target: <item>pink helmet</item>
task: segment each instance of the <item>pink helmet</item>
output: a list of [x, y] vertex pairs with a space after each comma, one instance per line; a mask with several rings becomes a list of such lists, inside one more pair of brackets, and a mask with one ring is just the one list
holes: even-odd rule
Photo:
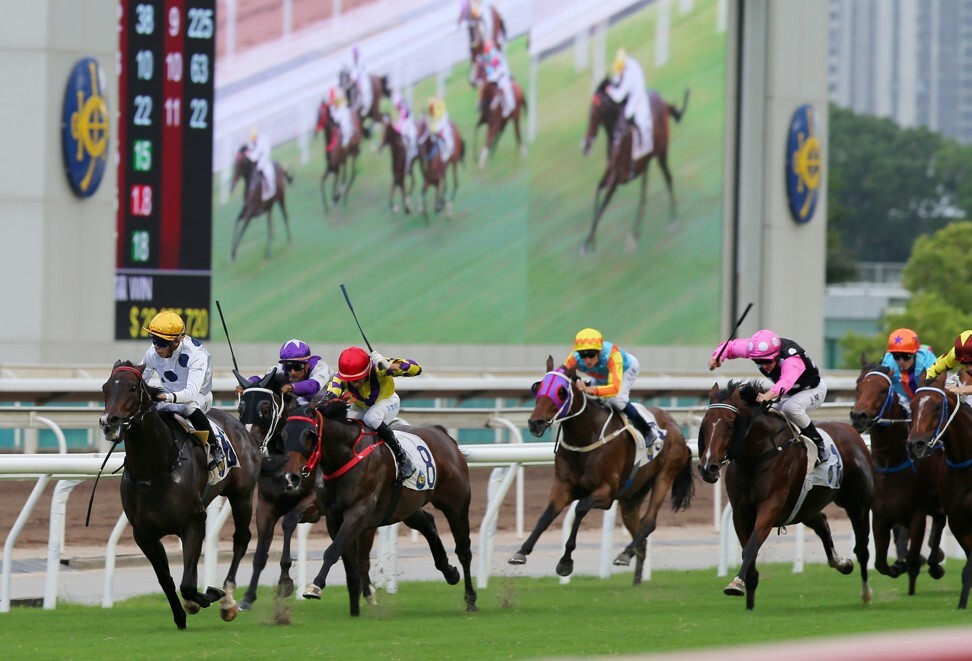
[[762, 329], [753, 334], [748, 343], [749, 353], [749, 357], [753, 359], [770, 359], [778, 356], [781, 348], [780, 338], [773, 332], [766, 329]]

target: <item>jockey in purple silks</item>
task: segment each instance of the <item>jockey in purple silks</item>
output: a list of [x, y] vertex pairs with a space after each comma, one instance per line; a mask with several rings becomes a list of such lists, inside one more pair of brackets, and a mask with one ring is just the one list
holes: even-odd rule
[[[324, 359], [317, 355], [313, 355], [309, 346], [301, 340], [294, 338], [283, 344], [279, 353], [279, 367], [271, 368], [268, 373], [273, 369], [279, 369], [287, 376], [288, 380], [280, 389], [281, 395], [291, 391], [297, 398], [298, 404], [307, 405], [317, 395], [330, 379], [333, 373]], [[252, 383], [259, 382], [262, 376], [251, 376], [248, 380]], [[237, 386], [237, 392], [241, 394], [244, 388]]]

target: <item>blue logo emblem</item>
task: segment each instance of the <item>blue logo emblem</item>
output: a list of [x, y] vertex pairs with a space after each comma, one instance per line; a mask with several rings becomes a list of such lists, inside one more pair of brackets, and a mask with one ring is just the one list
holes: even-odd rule
[[789, 206], [793, 219], [799, 223], [805, 223], [810, 221], [814, 213], [820, 189], [823, 159], [814, 109], [809, 103], [801, 106], [794, 112], [789, 129], [786, 158], [786, 184]]
[[109, 117], [106, 96], [106, 89], [103, 71], [97, 61], [91, 58], [84, 58], [75, 65], [69, 77], [65, 92], [62, 120], [62, 146], [67, 177], [75, 194], [80, 197], [89, 197], [97, 190], [103, 177], [108, 158]]

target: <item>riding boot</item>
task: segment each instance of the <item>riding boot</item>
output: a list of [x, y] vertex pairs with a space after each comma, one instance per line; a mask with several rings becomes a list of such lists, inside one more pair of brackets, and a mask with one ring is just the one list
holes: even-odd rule
[[817, 447], [818, 453], [815, 466], [823, 463], [826, 459], [824, 442], [818, 431], [811, 421], [807, 426], [800, 430], [802, 434], [814, 442]]
[[204, 432], [208, 434], [204, 447], [208, 446], [211, 457], [207, 469], [212, 470], [218, 467], [222, 473], [225, 457], [222, 448], [206, 414], [200, 409], [196, 409], [187, 417], [197, 431]]
[[376, 431], [378, 435], [389, 447], [393, 452], [397, 465], [397, 469], [396, 484], [401, 484], [415, 472], [415, 468], [407, 454], [401, 446], [393, 431], [387, 424], [383, 422], [377, 427]]
[[635, 427], [641, 432], [644, 437], [646, 444], [650, 444], [653, 440], [654, 436], [650, 425], [641, 415], [635, 406], [630, 402], [624, 407], [623, 411]]

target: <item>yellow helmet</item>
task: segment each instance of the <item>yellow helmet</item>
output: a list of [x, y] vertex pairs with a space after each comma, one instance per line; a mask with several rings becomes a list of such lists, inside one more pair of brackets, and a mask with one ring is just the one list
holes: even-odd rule
[[429, 99], [429, 112], [434, 120], [439, 120], [444, 116], [446, 109], [445, 103], [443, 99], [439, 97], [433, 97]]
[[574, 351], [596, 350], [599, 351], [603, 348], [603, 338], [601, 333], [597, 330], [593, 328], [584, 328], [575, 335]]
[[172, 311], [167, 310], [159, 313], [153, 318], [148, 327], [143, 329], [151, 335], [171, 341], [179, 340], [185, 333], [185, 325], [181, 317]]
[[615, 59], [613, 64], [613, 68], [615, 75], [620, 76], [624, 69], [627, 55], [624, 48], [618, 48]]
[[250, 132], [250, 141], [252, 142], [256, 140], [258, 134], [258, 130], [256, 126], [255, 125], [251, 127]]

